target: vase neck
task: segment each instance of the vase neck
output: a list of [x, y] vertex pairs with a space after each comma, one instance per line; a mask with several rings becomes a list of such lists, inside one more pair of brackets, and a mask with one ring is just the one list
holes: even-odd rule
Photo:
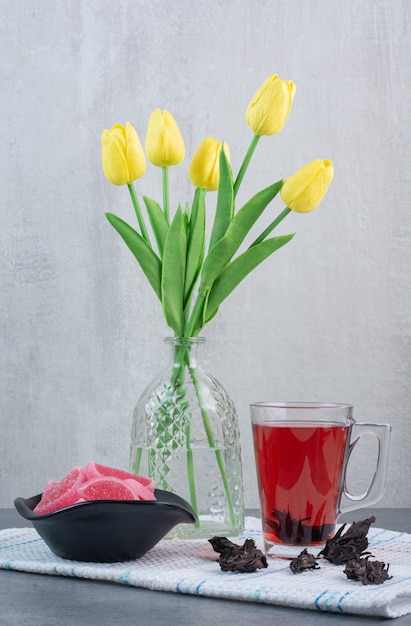
[[190, 367], [196, 367], [199, 363], [199, 349], [206, 341], [204, 337], [177, 337], [167, 337], [163, 340], [170, 348], [173, 361], [175, 362], [177, 353], [180, 351], [185, 349], [189, 354]]

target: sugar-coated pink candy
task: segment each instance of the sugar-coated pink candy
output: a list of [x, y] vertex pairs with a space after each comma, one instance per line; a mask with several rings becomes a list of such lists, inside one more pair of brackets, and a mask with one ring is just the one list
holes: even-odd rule
[[76, 466], [70, 470], [70, 471], [60, 482], [48, 481], [40, 501], [35, 508], [33, 512], [40, 514], [44, 514], [64, 507], [69, 506], [78, 500], [79, 496], [77, 488], [82, 476], [82, 467]]
[[79, 486], [79, 493], [82, 498], [87, 501], [94, 500], [131, 500], [135, 499], [133, 491], [126, 482], [114, 477], [98, 477], [91, 479]]
[[140, 482], [136, 480], [132, 479], [126, 479], [124, 482], [128, 485], [135, 495], [135, 499], [140, 500], [155, 500], [155, 497], [153, 491], [145, 486]]
[[80, 502], [94, 500], [156, 500], [154, 493], [154, 481], [147, 477], [134, 475], [126, 471], [90, 462], [83, 468], [76, 466], [59, 482], [49, 480], [46, 485], [40, 501], [34, 509], [34, 513], [43, 514], [48, 513]]
[[135, 475], [120, 469], [117, 469], [95, 463], [90, 463], [87, 465], [92, 465], [96, 475], [106, 476], [110, 476], [126, 480], [129, 479], [136, 481], [148, 489], [149, 491], [154, 492], [155, 487], [154, 482], [151, 478], [143, 476]]

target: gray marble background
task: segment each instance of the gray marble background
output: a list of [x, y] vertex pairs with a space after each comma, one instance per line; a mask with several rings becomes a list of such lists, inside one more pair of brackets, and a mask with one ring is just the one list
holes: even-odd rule
[[[100, 134], [116, 122], [132, 122], [143, 140], [149, 115], [157, 107], [173, 112], [186, 142], [186, 160], [170, 172], [172, 206], [193, 196], [186, 172], [197, 145], [209, 134], [229, 142], [235, 171], [252, 136], [243, 116], [251, 96], [270, 73], [296, 82], [297, 92], [292, 112], [281, 134], [262, 139], [241, 191], [243, 200], [274, 181], [286, 177], [312, 158], [331, 158], [335, 164], [335, 179], [322, 205], [310, 215], [290, 215], [280, 232], [298, 232], [292, 243], [265, 262], [230, 296], [205, 332], [204, 362], [223, 383], [237, 405], [241, 427], [247, 507], [258, 506], [249, 421], [248, 402], [259, 400], [323, 400], [354, 403], [356, 420], [391, 422], [394, 431], [384, 506], [411, 506], [410, 265], [411, 222], [410, 103], [410, 2], [403, 0], [59, 0], [0, 0], [0, 170], [1, 174], [0, 283], [0, 506], [11, 506], [14, 496], [38, 493], [48, 478], [60, 479], [71, 466], [91, 460], [127, 468], [132, 409], [140, 393], [160, 367], [167, 352], [162, 339], [169, 333], [155, 297], [133, 258], [103, 215], [108, 209], [132, 221], [133, 213], [127, 190], [110, 185], [101, 171]], [[151, 165], [136, 186], [138, 192], [161, 200], [160, 171]], [[361, 449], [350, 477], [354, 489], [366, 479], [369, 454]]]

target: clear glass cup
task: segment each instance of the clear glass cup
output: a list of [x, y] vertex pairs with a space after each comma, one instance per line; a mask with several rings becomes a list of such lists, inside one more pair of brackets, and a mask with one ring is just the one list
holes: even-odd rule
[[[375, 504], [383, 495], [387, 470], [391, 429], [388, 424], [358, 423], [353, 420], [353, 406], [346, 404], [320, 403], [295, 403], [260, 402], [250, 405], [265, 551], [268, 556], [294, 558], [305, 548], [317, 554], [324, 546], [327, 539], [335, 534], [338, 517], [344, 513]], [[350, 455], [356, 443], [365, 434], [375, 436], [378, 447], [374, 473], [366, 492], [360, 495], [351, 495], [346, 485], [346, 473]]]

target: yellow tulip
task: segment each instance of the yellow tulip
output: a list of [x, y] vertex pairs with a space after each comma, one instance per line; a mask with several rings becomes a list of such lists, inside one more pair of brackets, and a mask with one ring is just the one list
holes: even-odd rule
[[116, 124], [109, 130], [105, 130], [102, 134], [101, 138], [102, 150], [102, 164], [104, 173], [109, 181], [118, 186], [128, 184], [132, 182], [143, 175], [146, 169], [146, 162], [144, 152], [136, 131], [128, 121], [125, 127], [120, 124]]
[[323, 198], [334, 176], [334, 168], [333, 163], [329, 160], [316, 159], [305, 165], [285, 181], [281, 189], [280, 194], [285, 204], [295, 212], [304, 213], [310, 212], [316, 208]]
[[295, 93], [295, 86], [293, 82], [279, 79], [278, 75], [271, 75], [265, 80], [263, 84], [254, 95], [246, 111], [246, 119], [248, 124], [256, 135], [274, 135], [281, 131], [286, 121], [291, 109]]
[[[219, 159], [222, 143], [212, 137], [208, 137], [199, 146], [192, 159], [189, 169], [189, 177], [194, 186], [206, 189], [210, 191], [214, 191], [218, 189], [220, 174]], [[224, 151], [228, 160], [230, 159], [229, 146], [224, 141]]]
[[159, 167], [166, 167], [179, 164], [184, 159], [185, 153], [185, 149], [184, 142], [179, 129], [172, 114], [165, 110], [163, 111], [156, 109], [151, 115], [148, 126], [145, 145], [147, 156], [150, 162]]

